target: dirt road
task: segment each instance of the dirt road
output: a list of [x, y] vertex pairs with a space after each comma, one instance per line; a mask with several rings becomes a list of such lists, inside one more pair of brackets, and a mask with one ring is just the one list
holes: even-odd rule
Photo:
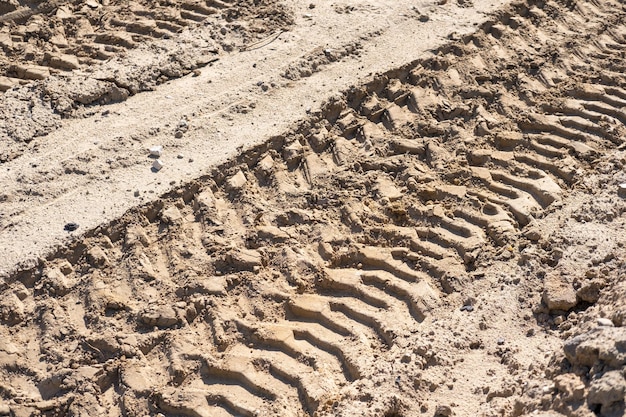
[[[452, 32], [470, 31], [496, 4], [478, 4], [473, 8], [460, 8], [455, 5], [414, 7], [413, 2], [375, 2], [348, 7], [325, 3], [310, 9], [308, 1], [289, 5], [296, 25], [288, 33], [275, 32], [264, 42], [247, 47], [242, 38], [236, 52], [228, 53], [221, 49], [220, 60], [207, 67], [196, 77], [191, 73], [184, 78], [162, 85], [155, 92], [138, 94], [120, 103], [103, 107], [86, 106], [72, 100], [70, 119], [62, 120], [54, 104], [85, 93], [94, 97], [121, 83], [98, 80], [131, 73], [150, 73], [161, 66], [159, 48], [150, 45], [136, 49], [126, 59], [108, 61], [90, 75], [72, 74], [68, 80], [52, 77], [36, 86], [5, 93], [4, 110], [7, 139], [0, 144], [0, 153], [6, 155], [0, 179], [7, 187], [2, 190], [0, 222], [0, 270], [7, 269], [67, 240], [64, 224], [73, 221], [88, 229], [118, 216], [134, 205], [154, 199], [173, 186], [207, 173], [208, 167], [235, 154], [239, 146], [248, 146], [282, 134], [299, 119], [307, 117], [307, 110], [317, 111], [324, 100], [348, 88], [360, 79], [410, 61], [440, 43]], [[208, 39], [214, 29], [209, 24], [182, 33], [179, 41], [163, 40], [157, 45], [175, 55], [183, 49], [199, 59], [190, 39]], [[162, 159], [166, 166], [157, 176], [152, 172], [148, 149], [153, 146], [164, 146]], [[58, 98], [40, 102], [43, 90], [55, 90]], [[431, 16], [426, 23], [419, 20], [424, 12]], [[33, 139], [32, 135], [39, 130], [47, 135]], [[176, 137], [179, 130], [185, 130], [182, 137]]]
[[[82, 119], [68, 119], [29, 149], [16, 147], [18, 155], [3, 165], [24, 178], [7, 182], [2, 238], [6, 266], [0, 310], [4, 343], [0, 348], [2, 412], [17, 415], [103, 415], [272, 416], [276, 415], [467, 416], [525, 415], [616, 416], [624, 415], [626, 319], [624, 264], [625, 103], [621, 57], [626, 44], [623, 7], [618, 2], [529, 2], [506, 5], [471, 32], [458, 29], [478, 18], [481, 4], [443, 5], [418, 5], [414, 15], [408, 4], [373, 2], [370, 6], [290, 5], [295, 25], [262, 48], [224, 55], [199, 75], [173, 81], [106, 107], [79, 108], [77, 114], [94, 113]], [[325, 30], [314, 14], [325, 7], [335, 15], [339, 41], [319, 46]], [[163, 145], [163, 168], [151, 173], [147, 147]], [[71, 220], [81, 224], [75, 239], [63, 241], [63, 225]], [[35, 176], [43, 163], [72, 169]], [[451, 38], [429, 54], [421, 53], [445, 37]], [[418, 46], [409, 48], [404, 41], [422, 35]], [[35, 189], [42, 195], [27, 195], [26, 183]]]

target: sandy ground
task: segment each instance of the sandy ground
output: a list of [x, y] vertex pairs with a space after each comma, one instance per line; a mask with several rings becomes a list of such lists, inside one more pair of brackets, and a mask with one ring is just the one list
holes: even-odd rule
[[[398, 2], [260, 3], [233, 14], [238, 4], [213, 2], [212, 12], [187, 4], [180, 10], [205, 10], [204, 23], [159, 40], [154, 27], [128, 51], [116, 50], [99, 65], [82, 56], [72, 74], [51, 72], [48, 78], [5, 92], [4, 110], [29, 97], [29, 118], [4, 119], [0, 245], [2, 258], [0, 415], [324, 416], [487, 416], [512, 415], [623, 416], [626, 387], [626, 294], [624, 276], [625, 149], [626, 91], [621, 58], [626, 47], [623, 6], [616, 2], [520, 2], [515, 4]], [[169, 44], [188, 56], [175, 62], [179, 71], [153, 72]], [[97, 84], [95, 99], [85, 106], [75, 93]], [[205, 39], [211, 58], [200, 59], [192, 39]], [[147, 148], [163, 146], [157, 170]], [[7, 64], [7, 76], [18, 85], [16, 67]], [[149, 76], [129, 80], [130, 68]], [[76, 232], [62, 230], [69, 221], [79, 224]], [[228, 19], [230, 26], [222, 32], [219, 19]], [[26, 11], [13, 4], [14, 17]], [[140, 5], [128, 9], [144, 17]], [[86, 7], [119, 7], [114, 3]]]
[[[112, 104], [101, 109], [91, 107], [78, 112], [85, 118], [67, 120], [40, 139], [26, 143], [21, 139], [1, 144], [13, 155], [0, 174], [9, 187], [3, 190], [0, 241], [1, 270], [33, 257], [49, 247], [67, 240], [63, 227], [68, 222], [75, 222], [88, 229], [120, 215], [133, 205], [154, 199], [172, 186], [206, 173], [211, 165], [236, 153], [238, 147], [257, 143], [282, 133], [299, 119], [307, 116], [307, 110], [315, 111], [330, 96], [346, 89], [363, 78], [413, 60], [438, 44], [451, 32], [469, 32], [484, 16], [483, 11], [493, 11], [497, 5], [490, 2], [471, 8], [460, 8], [453, 4], [441, 6], [411, 2], [377, 2], [356, 5], [324, 3], [310, 10], [308, 2], [290, 4], [296, 25], [269, 44], [249, 51], [226, 54], [196, 77], [190, 75], [162, 86], [151, 94], [138, 94], [119, 104]], [[153, 146], [164, 146], [163, 162], [167, 165], [159, 174], [152, 173], [147, 149]], [[187, 126], [182, 138], [175, 138], [177, 127], [181, 121]], [[9, 123], [19, 123], [14, 117], [16, 104], [11, 99]], [[151, 54], [139, 52], [129, 60], [151, 59]], [[42, 119], [52, 118], [45, 106], [41, 106]], [[424, 12], [433, 15], [426, 23], [419, 20]], [[108, 65], [116, 68], [124, 64], [116, 61]], [[27, 149], [26, 157], [18, 157]]]

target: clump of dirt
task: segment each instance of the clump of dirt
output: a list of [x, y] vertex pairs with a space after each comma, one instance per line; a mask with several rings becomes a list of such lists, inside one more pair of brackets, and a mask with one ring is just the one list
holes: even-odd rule
[[228, 8], [225, 14], [227, 21], [235, 23], [239, 21], [245, 22], [244, 25], [245, 32], [243, 34], [245, 42], [251, 42], [259, 40], [259, 35], [262, 36], [281, 30], [288, 30], [295, 22], [295, 18], [292, 11], [285, 3], [272, 0], [241, 0], [232, 5], [233, 7]]
[[543, 301], [535, 310], [540, 322], [564, 340], [562, 348], [556, 351], [546, 374], [548, 381], [543, 387], [529, 388], [515, 405], [514, 416], [533, 409], [553, 410], [567, 416], [620, 416], [625, 414], [624, 401], [626, 382], [625, 330], [626, 292], [625, 282], [626, 262], [622, 253], [626, 242], [621, 231], [625, 225], [626, 200], [615, 193], [626, 180], [624, 170], [624, 152], [617, 151], [597, 161], [599, 169], [586, 178], [585, 183], [590, 189], [587, 195], [575, 194], [559, 212], [547, 217], [541, 222], [551, 233], [542, 244], [538, 257], [553, 258], [552, 265], [546, 273], [543, 292]]
[[303, 78], [308, 77], [317, 72], [323, 70], [324, 66], [348, 56], [358, 56], [361, 46], [357, 41], [344, 46], [331, 48], [320, 48], [298, 62], [294, 63], [288, 67], [282, 75], [286, 79], [294, 81]]

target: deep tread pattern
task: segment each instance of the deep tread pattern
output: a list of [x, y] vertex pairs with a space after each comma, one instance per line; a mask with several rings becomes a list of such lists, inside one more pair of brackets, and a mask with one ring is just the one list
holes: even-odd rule
[[121, 55], [147, 41], [170, 38], [188, 27], [194, 27], [209, 18], [228, 11], [235, 5], [231, 2], [194, 0], [177, 4], [173, 2], [134, 2], [130, 4], [114, 0], [104, 5], [94, 2], [86, 6], [84, 2], [68, 1], [48, 1], [32, 7], [25, 6], [0, 16], [0, 43], [5, 59], [0, 61], [0, 91], [5, 91], [14, 86], [32, 81], [46, 79], [50, 74], [86, 68]]
[[[448, 295], [461, 292], [476, 269], [493, 257], [505, 256], [529, 224], [565, 196], [598, 154], [622, 144], [625, 94], [622, 74], [588, 78], [584, 69], [607, 64], [626, 44], [619, 30], [605, 31], [601, 42], [573, 46], [576, 64], [531, 52], [550, 42], [575, 43], [580, 22], [599, 22], [615, 13], [610, 2], [581, 4], [570, 11], [558, 2], [517, 3], [497, 21], [487, 23], [478, 32], [442, 49], [433, 57], [347, 93], [345, 101], [329, 103], [322, 117], [308, 122], [296, 132], [251, 150], [221, 167], [202, 186], [194, 184], [158, 204], [134, 214], [121, 230], [85, 242], [73, 268], [86, 280], [98, 281], [87, 318], [92, 334], [113, 323], [137, 322], [137, 329], [180, 327], [156, 332], [181, 335], [176, 342], [153, 342], [166, 345], [167, 364], [162, 371], [173, 381], [156, 388], [153, 411], [186, 415], [308, 415], [329, 412], [325, 407], [343, 387], [367, 377], [378, 354], [391, 350], [400, 336], [416, 332], [433, 311], [445, 305]], [[177, 307], [173, 313], [144, 314], [155, 290]], [[105, 288], [125, 279], [138, 299], [127, 304]], [[515, 61], [529, 52], [542, 63]], [[104, 341], [90, 340], [89, 344], [106, 353]], [[549, 11], [559, 10], [558, 20], [545, 17]], [[186, 13], [208, 12], [191, 6]], [[157, 349], [143, 346], [143, 356]], [[76, 339], [87, 340], [87, 334], [77, 332]]]

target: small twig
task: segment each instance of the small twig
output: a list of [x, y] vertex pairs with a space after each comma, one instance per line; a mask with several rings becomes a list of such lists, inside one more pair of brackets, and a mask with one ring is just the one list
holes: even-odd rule
[[282, 33], [284, 33], [284, 30], [280, 30], [275, 33], [271, 35], [270, 35], [266, 38], [258, 41], [250, 45], [249, 45], [242, 49], [242, 51], [249, 51], [262, 48], [270, 44], [279, 38]]
[[215, 57], [217, 58], [212, 58], [209, 60], [205, 62], [203, 61], [201, 65], [199, 65], [203, 67], [218, 61], [221, 59], [219, 58]]
[[93, 350], [99, 353], [102, 358], [105, 358], [105, 356], [100, 349], [99, 349], [92, 345], [88, 342], [85, 340], [83, 340], [83, 343]]

